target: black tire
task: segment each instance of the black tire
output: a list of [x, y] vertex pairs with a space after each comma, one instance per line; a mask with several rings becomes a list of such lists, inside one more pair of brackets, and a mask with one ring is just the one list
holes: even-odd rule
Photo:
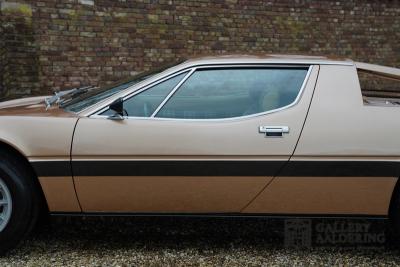
[[389, 210], [389, 228], [387, 232], [387, 239], [391, 245], [399, 246], [400, 242], [400, 183], [398, 182], [397, 181], [392, 197]]
[[11, 212], [8, 222], [0, 233], [0, 255], [15, 247], [18, 243], [28, 235], [34, 227], [39, 215], [40, 207], [40, 196], [37, 189], [37, 185], [35, 182], [35, 178], [24, 160], [4, 150], [0, 150], [0, 178], [8, 189], [12, 199]]

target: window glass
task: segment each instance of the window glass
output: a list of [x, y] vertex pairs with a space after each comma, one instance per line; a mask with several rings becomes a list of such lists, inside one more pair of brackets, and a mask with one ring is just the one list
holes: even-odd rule
[[[187, 73], [186, 72], [169, 79], [154, 86], [124, 101], [124, 109], [127, 116], [140, 117], [148, 117], [152, 115], [156, 109], [177, 84], [180, 82]], [[100, 114], [110, 116], [115, 112], [108, 110]]]
[[372, 73], [362, 70], [358, 70], [358, 74], [360, 85], [362, 92], [363, 97], [381, 98], [386, 99], [392, 98], [398, 101], [400, 98], [400, 79], [393, 78], [378, 74]]
[[143, 81], [153, 76], [158, 74], [171, 67], [183, 62], [183, 60], [181, 60], [172, 64], [166, 64], [160, 67], [153, 70], [142, 72], [126, 79], [122, 80], [110, 85], [102, 86], [95, 90], [91, 90], [76, 97], [74, 97], [62, 103], [61, 106], [63, 108], [67, 111], [75, 112], [79, 112], [86, 108], [99, 102], [135, 84]]
[[300, 90], [308, 70], [308, 68], [277, 68], [217, 69], [199, 70], [192, 74], [157, 114], [156, 117], [169, 118], [202, 119], [213, 119], [237, 117], [260, 113], [289, 105], [295, 100]]

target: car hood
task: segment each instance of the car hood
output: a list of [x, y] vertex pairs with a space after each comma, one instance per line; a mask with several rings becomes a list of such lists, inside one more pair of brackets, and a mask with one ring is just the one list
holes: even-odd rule
[[66, 117], [77, 116], [72, 113], [66, 112], [62, 109], [61, 109], [56, 105], [51, 106], [50, 108], [46, 109], [46, 105], [44, 101], [48, 96], [39, 96], [37, 97], [30, 97], [13, 100], [8, 101], [0, 102], [0, 115], [3, 116], [44, 116], [48, 117], [49, 116]]

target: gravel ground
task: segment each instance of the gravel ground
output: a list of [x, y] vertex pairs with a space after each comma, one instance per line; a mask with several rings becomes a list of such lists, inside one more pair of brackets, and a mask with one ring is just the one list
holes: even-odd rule
[[315, 236], [320, 231], [329, 231], [333, 229], [338, 232], [342, 231], [347, 238], [352, 236], [351, 232], [364, 232], [362, 225], [369, 225], [368, 234], [372, 236], [383, 235], [387, 223], [376, 220], [312, 220], [313, 244], [300, 247], [288, 247], [287, 234], [287, 220], [277, 219], [235, 218], [148, 218], [74, 217], [52, 218], [49, 223], [39, 229], [16, 249], [0, 259], [0, 266], [282, 266], [336, 265], [341, 266], [357, 265], [362, 266], [394, 266], [400, 264], [400, 252], [389, 242], [364, 242], [362, 248], [355, 246], [353, 242], [336, 245], [316, 244]]

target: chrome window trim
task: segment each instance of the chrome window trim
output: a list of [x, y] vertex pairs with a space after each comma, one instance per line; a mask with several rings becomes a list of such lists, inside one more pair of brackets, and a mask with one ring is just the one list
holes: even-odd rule
[[[190, 69], [185, 69], [165, 76], [159, 79], [140, 88], [140, 87], [136, 90], [130, 92], [120, 97], [122, 97], [124, 101], [129, 99], [142, 92], [165, 81], [173, 78], [186, 72], [188, 72], [188, 74], [171, 90], [173, 91], [176, 87], [176, 86], [181, 85], [181, 82], [185, 80], [192, 72], [195, 68], [188, 68]], [[112, 98], [114, 99], [108, 101], [105, 105], [93, 112], [88, 116], [91, 117], [107, 117], [109, 116], [98, 115], [101, 113], [105, 111], [109, 108], [109, 105], [116, 99]], [[130, 118], [144, 118], [142, 117], [136, 117], [130, 116]], [[124, 90], [128, 90], [132, 87], [128, 87], [128, 88]], [[161, 102], [160, 106], [162, 104], [165, 99]], [[150, 118], [148, 117], [143, 117], [146, 118]], [[134, 87], [135, 85], [131, 86]], [[169, 95], [168, 93], [167, 98]]]
[[[169, 121], [173, 120], [178, 121], [191, 121], [195, 122], [214, 121], [226, 121], [246, 119], [254, 117], [262, 116], [273, 113], [279, 112], [283, 110], [288, 109], [296, 105], [300, 101], [314, 66], [313, 65], [287, 64], [245, 64], [241, 65], [233, 64], [223, 64], [219, 65], [202, 65], [190, 68], [171, 74], [165, 76], [159, 80], [144, 87], [129, 93], [121, 98], [125, 99], [133, 96], [155, 85], [189, 70], [189, 73], [178, 84], [162, 102], [150, 117], [144, 117], [124, 116], [124, 119], [156, 120], [165, 121]], [[291, 103], [285, 106], [275, 109], [259, 113], [242, 116], [226, 118], [208, 119], [196, 119], [174, 118], [160, 118], [155, 116], [158, 112], [167, 102], [179, 88], [197, 69], [214, 68], [239, 68], [242, 67], [246, 68], [257, 67], [263, 67], [267, 68], [271, 67], [280, 68], [289, 68], [308, 67], [308, 70], [298, 94], [295, 100]], [[109, 103], [91, 114], [94, 115], [88, 115], [92, 118], [106, 118], [109, 116], [100, 115], [98, 114], [105, 111], [112, 102], [110, 100]]]
[[150, 117], [150, 118], [154, 118], [155, 116], [159, 111], [168, 101], [181, 86], [196, 70], [196, 68], [192, 68], [187, 75], [177, 84], [165, 98], [159, 105], [155, 110]]
[[[166, 70], [166, 74], [162, 75], [162, 73], [156, 75], [156, 77], [152, 77], [147, 80], [142, 81], [127, 88], [122, 91], [108, 97], [100, 102], [86, 108], [78, 113], [77, 114], [83, 117], [91, 117], [96, 116], [105, 111], [108, 106], [116, 99], [121, 96], [125, 100], [127, 96], [129, 97], [134, 94], [147, 89], [152, 86], [156, 85], [161, 82], [180, 74], [186, 71], [190, 71], [191, 69], [218, 68], [225, 68], [232, 67], [230, 68], [241, 67], [263, 67], [267, 68], [272, 67], [292, 68], [301, 67], [310, 67], [312, 65], [306, 64], [285, 64], [263, 63], [249, 63], [247, 64], [234, 63], [230, 64], [202, 64], [187, 66], [179, 70], [171, 71]], [[95, 108], [95, 106], [100, 106], [99, 108]], [[94, 109], [93, 112], [89, 110]], [[141, 117], [134, 117], [137, 118], [143, 118]], [[178, 65], [172, 68], [178, 67]]]
[[178, 69], [177, 68], [185, 63], [180, 64], [172, 67], [164, 71], [139, 82], [128, 87], [119, 92], [116, 93], [99, 102], [92, 105], [76, 113], [74, 113], [81, 117], [90, 117], [95, 114], [107, 107], [115, 100], [120, 97], [125, 98], [126, 96], [131, 94], [148, 87], [148, 86], [155, 85], [164, 80], [168, 79], [168, 77], [173, 77], [175, 74], [178, 75], [183, 72], [191, 70], [194, 67], [190, 66], [185, 66]]

